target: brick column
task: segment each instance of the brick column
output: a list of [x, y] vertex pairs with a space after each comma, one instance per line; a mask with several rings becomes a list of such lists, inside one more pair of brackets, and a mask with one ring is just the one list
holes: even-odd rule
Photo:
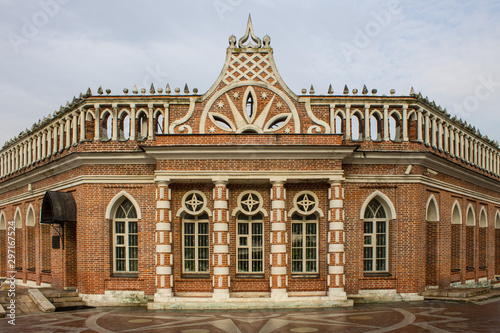
[[172, 271], [172, 255], [171, 246], [172, 242], [171, 223], [171, 209], [170, 205], [171, 201], [171, 194], [168, 181], [159, 181], [157, 184], [156, 197], [157, 201], [156, 222], [156, 232], [155, 236], [156, 250], [156, 280], [157, 292], [154, 297], [155, 302], [160, 302], [172, 297], [173, 278]]
[[330, 180], [330, 186], [328, 195], [329, 199], [329, 203], [328, 220], [329, 224], [328, 241], [328, 255], [327, 259], [328, 267], [328, 276], [327, 280], [328, 290], [328, 296], [331, 298], [339, 298], [346, 299], [346, 294], [344, 291], [345, 276], [344, 275], [344, 244], [345, 240], [344, 227], [344, 212], [343, 203], [344, 193], [342, 184], [342, 180]]
[[227, 186], [226, 188], [227, 180], [223, 179], [213, 180], [215, 185], [213, 197], [214, 201], [213, 226], [213, 270], [213, 288], [214, 286], [213, 298], [218, 299], [225, 299], [229, 298], [229, 289], [230, 285], [229, 268], [230, 261], [229, 254], [229, 241], [228, 224], [229, 220], [228, 203], [229, 196]]
[[271, 293], [272, 298], [287, 298], [287, 264], [288, 260], [287, 255], [287, 240], [286, 223], [285, 200], [285, 194], [284, 181], [280, 180], [271, 180], [272, 185], [271, 194], [271, 240], [270, 238], [271, 248], [270, 260], [271, 268], [271, 277], [270, 281]]

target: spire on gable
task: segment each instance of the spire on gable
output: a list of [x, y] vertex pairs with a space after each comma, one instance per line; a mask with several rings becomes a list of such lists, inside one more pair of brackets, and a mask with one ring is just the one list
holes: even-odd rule
[[[251, 19], [251, 15], [249, 14], [246, 30], [245, 35], [241, 38], [239, 39], [238, 43], [238, 47], [241, 48], [253, 47], [254, 48], [260, 48], [262, 45], [261, 39], [255, 36]], [[248, 42], [247, 46], [244, 44]], [[253, 41], [254, 44], [250, 43]]]
[[277, 87], [279, 86], [294, 98], [298, 98], [286, 85], [281, 78], [276, 68], [273, 56], [273, 50], [270, 45], [271, 39], [267, 34], [261, 39], [255, 35], [252, 22], [251, 16], [249, 14], [245, 34], [239, 39], [232, 34], [229, 38], [229, 46], [227, 49], [225, 65], [221, 73], [216, 81], [208, 91], [203, 95], [202, 99], [205, 99], [213, 94], [214, 91], [225, 87], [228, 89], [233, 86], [245, 84], [266, 86], [267, 87]]

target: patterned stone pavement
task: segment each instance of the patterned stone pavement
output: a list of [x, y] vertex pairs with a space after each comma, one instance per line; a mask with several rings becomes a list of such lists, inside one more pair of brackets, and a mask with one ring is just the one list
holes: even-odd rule
[[35, 332], [39, 333], [60, 332], [98, 332], [102, 333], [121, 332], [136, 332], [231, 333], [311, 332], [403, 332], [407, 333], [420, 332], [500, 332], [500, 298], [476, 304], [469, 304], [435, 301], [357, 305], [352, 308], [264, 311], [253, 310], [248, 312], [234, 311], [158, 311], [141, 308], [95, 308], [73, 311], [21, 316], [16, 318], [14, 327], [8, 323], [9, 318], [0, 319], [0, 332]]

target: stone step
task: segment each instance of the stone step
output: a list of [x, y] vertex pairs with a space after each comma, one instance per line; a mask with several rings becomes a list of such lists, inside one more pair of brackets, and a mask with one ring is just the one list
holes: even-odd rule
[[59, 297], [55, 298], [47, 297], [48, 300], [52, 303], [57, 303], [74, 302], [81, 302], [83, 298], [79, 297]]
[[488, 293], [489, 289], [485, 288], [442, 288], [438, 289], [434, 289], [423, 292], [421, 294], [425, 299], [438, 297], [459, 298], [468, 298]]
[[63, 291], [49, 290], [41, 290], [45, 297], [50, 298], [70, 297], [77, 297], [79, 296], [78, 292]]
[[54, 302], [53, 304], [56, 308], [57, 309], [73, 307], [86, 306], [86, 303], [83, 301], [79, 301], [81, 302]]

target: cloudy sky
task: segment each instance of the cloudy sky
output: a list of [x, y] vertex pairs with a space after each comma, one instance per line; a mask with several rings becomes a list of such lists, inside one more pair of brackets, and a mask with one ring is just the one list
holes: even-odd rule
[[365, 83], [369, 90], [376, 88], [380, 94], [389, 94], [389, 89], [396, 89], [396, 95], [408, 95], [412, 86], [453, 114], [477, 127], [492, 139], [500, 141], [500, 2], [496, 0], [439, 0], [402, 1], [392, 0], [335, 1], [329, 0], [306, 1], [286, 0], [199, 0], [169, 1], [151, 0], [139, 1], [117, 0], [34, 0], [30, 1], [0, 0], [0, 147], [4, 143], [88, 88], [95, 92], [100, 85], [116, 94], [134, 86], [149, 88], [152, 82], [157, 87], [184, 87], [185, 83], [203, 93], [210, 87], [221, 71], [230, 34], [240, 38], [244, 33], [249, 12], [257, 36], [269, 35], [280, 74], [292, 90], [297, 93], [313, 84], [317, 94], [326, 94], [329, 83], [339, 95], [346, 83], [350, 89], [361, 89]]

